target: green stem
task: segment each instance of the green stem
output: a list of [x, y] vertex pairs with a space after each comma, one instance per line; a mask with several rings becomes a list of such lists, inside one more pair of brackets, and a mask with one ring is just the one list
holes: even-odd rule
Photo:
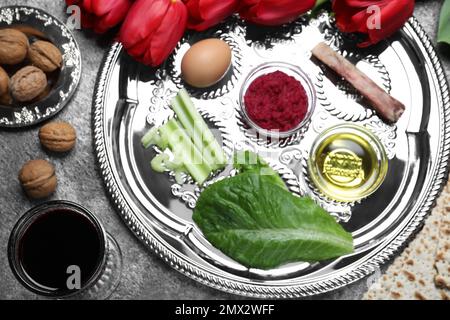
[[317, 0], [315, 5], [313, 9], [314, 10], [319, 8], [323, 5], [328, 2], [330, 2], [330, 0]]
[[155, 171], [160, 173], [164, 172], [166, 168], [165, 163], [169, 158], [168, 154], [162, 153], [153, 158], [151, 161], [151, 168]]
[[180, 159], [179, 159], [190, 174], [199, 184], [203, 184], [213, 170], [209, 165], [203, 161], [202, 155], [185, 131], [178, 122], [178, 121], [173, 118], [160, 128], [160, 132], [163, 139], [167, 139], [169, 145], [171, 149]]
[[172, 107], [181, 123], [197, 147], [201, 152], [205, 159], [211, 166], [215, 170], [221, 168], [223, 168], [226, 163], [226, 157], [222, 149], [200, 114], [199, 114], [186, 90], [182, 89], [177, 96], [172, 102]]
[[185, 108], [181, 99], [178, 95], [171, 103], [172, 107], [176, 114], [180, 122], [183, 126], [185, 130], [190, 137], [194, 144], [202, 154], [205, 162], [213, 168], [214, 168], [215, 159], [207, 152], [205, 147], [208, 143], [203, 139], [205, 138], [201, 131], [197, 127], [196, 131], [195, 123], [200, 120], [195, 118], [196, 115], [190, 114]]

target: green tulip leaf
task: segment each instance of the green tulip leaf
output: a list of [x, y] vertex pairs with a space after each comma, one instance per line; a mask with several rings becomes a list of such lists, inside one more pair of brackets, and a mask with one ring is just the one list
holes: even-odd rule
[[315, 8], [319, 8], [320, 7], [326, 3], [330, 1], [331, 0], [317, 0], [315, 6]]
[[438, 42], [444, 42], [450, 44], [450, 0], [446, 0], [442, 8], [441, 14], [440, 21], [438, 36]]

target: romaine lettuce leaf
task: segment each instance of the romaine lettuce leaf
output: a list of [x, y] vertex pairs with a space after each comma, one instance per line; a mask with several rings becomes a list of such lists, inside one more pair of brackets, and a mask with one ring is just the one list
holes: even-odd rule
[[288, 190], [286, 185], [277, 172], [270, 167], [268, 163], [257, 154], [250, 151], [239, 151], [234, 154], [233, 160], [234, 166], [240, 173], [243, 173], [252, 171], [262, 175], [267, 176], [270, 181], [275, 184], [287, 190]]
[[295, 196], [282, 187], [274, 183], [271, 176], [261, 175], [251, 170], [233, 177], [216, 182], [204, 190], [198, 200], [193, 216], [194, 220], [210, 243], [230, 257], [248, 267], [268, 269], [293, 261], [317, 261], [326, 260], [353, 252], [353, 242], [351, 234], [347, 232], [324, 210], [308, 197], [302, 198]]
[[440, 19], [438, 34], [438, 42], [444, 42], [450, 44], [450, 0], [446, 0], [442, 8]]

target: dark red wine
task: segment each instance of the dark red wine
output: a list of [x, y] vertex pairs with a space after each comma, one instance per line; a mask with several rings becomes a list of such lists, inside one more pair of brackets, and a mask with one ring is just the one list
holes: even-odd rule
[[72, 274], [68, 272], [68, 266], [79, 266], [82, 286], [95, 274], [102, 262], [104, 247], [101, 230], [86, 216], [81, 213], [67, 209], [53, 208], [46, 212], [39, 214], [25, 230], [18, 243], [19, 262], [23, 271], [32, 283], [40, 290], [56, 294], [68, 292], [67, 279]]

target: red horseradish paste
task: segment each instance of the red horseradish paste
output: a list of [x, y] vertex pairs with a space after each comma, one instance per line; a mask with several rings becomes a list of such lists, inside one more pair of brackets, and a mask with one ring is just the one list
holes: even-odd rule
[[250, 85], [246, 92], [244, 99], [245, 106], [248, 117], [256, 124], [260, 127], [267, 130], [276, 130], [283, 132], [293, 129], [298, 126], [305, 117], [308, 110], [308, 98], [305, 90], [301, 83], [293, 77], [286, 74], [280, 71], [276, 71], [261, 76], [255, 79]]

